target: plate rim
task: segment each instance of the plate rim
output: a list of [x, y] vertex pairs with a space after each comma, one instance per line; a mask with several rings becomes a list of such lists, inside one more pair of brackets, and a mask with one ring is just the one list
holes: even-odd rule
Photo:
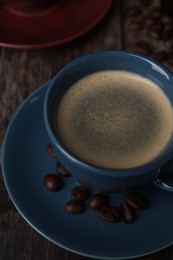
[[[98, 15], [95, 19], [82, 29], [70, 36], [66, 36], [61, 38], [63, 39], [52, 40], [48, 40], [44, 42], [40, 43], [17, 43], [17, 41], [12, 41], [8, 40], [9, 36], [8, 35], [7, 40], [2, 40], [4, 39], [0, 37], [0, 46], [3, 47], [17, 49], [40, 49], [47, 48], [55, 46], [59, 46], [65, 44], [78, 38], [81, 37], [90, 31], [96, 26], [98, 25], [100, 21], [104, 18], [112, 6], [113, 0], [104, 0], [104, 4], [102, 13], [98, 14]], [[20, 15], [17, 15], [17, 12], [11, 12], [10, 9], [6, 8], [6, 6], [0, 5], [0, 8], [4, 9], [9, 13], [16, 14], [17, 17], [20, 17]], [[45, 16], [46, 18], [46, 14], [49, 12], [45, 12]], [[21, 17], [26, 17], [23, 15], [21, 15]], [[58, 5], [57, 3], [57, 7], [58, 9]], [[28, 17], [27, 13], [26, 16], [27, 17]], [[98, 0], [98, 4], [99, 2], [99, 0]], [[88, 0], [84, 0], [86, 1]]]

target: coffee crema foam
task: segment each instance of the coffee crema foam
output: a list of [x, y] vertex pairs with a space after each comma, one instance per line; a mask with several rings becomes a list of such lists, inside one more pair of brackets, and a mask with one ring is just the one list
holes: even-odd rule
[[137, 167], [145, 164], [157, 157], [163, 150], [169, 141], [171, 137], [173, 129], [173, 111], [169, 100], [160, 88], [151, 81], [143, 77], [136, 74], [123, 71], [105, 71], [94, 73], [84, 77], [75, 83], [67, 92], [62, 99], [58, 108], [57, 117], [58, 126], [62, 140], [66, 147], [75, 155], [85, 161], [94, 165], [109, 168], [116, 168], [123, 169]]

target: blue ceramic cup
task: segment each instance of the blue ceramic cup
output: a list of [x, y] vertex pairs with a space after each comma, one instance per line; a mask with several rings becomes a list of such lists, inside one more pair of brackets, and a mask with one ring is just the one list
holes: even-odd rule
[[106, 71], [125, 71], [139, 75], [148, 79], [157, 85], [164, 93], [170, 102], [170, 103], [173, 108], [173, 74], [167, 68], [151, 59], [131, 52], [123, 51], [101, 51], [84, 56], [73, 61], [62, 69], [52, 80], [46, 94], [44, 104], [44, 115], [45, 125], [52, 145], [57, 155], [58, 159], [69, 171], [74, 178], [80, 183], [85, 185], [96, 192], [114, 192], [125, 191], [141, 185], [153, 182], [161, 187], [173, 191], [172, 187], [164, 183], [160, 180], [161, 170], [163, 166], [173, 157], [173, 141], [172, 134], [168, 143], [161, 153], [159, 153], [157, 157], [147, 163], [136, 167], [123, 169], [102, 167], [89, 163], [70, 151], [57, 133], [58, 124], [56, 123], [57, 113], [57, 109], [62, 98], [72, 85], [79, 80], [87, 75], [97, 72]]

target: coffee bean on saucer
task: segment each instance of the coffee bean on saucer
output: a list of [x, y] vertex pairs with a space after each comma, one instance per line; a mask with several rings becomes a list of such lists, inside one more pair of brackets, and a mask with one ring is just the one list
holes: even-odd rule
[[127, 202], [122, 202], [121, 205], [121, 216], [124, 221], [128, 224], [132, 223], [134, 220], [134, 215], [132, 211], [132, 210]]
[[57, 172], [60, 176], [65, 177], [69, 177], [70, 175], [67, 169], [58, 161], [57, 160], [56, 169], [57, 167]]
[[147, 202], [146, 200], [141, 194], [137, 193], [129, 193], [127, 196], [127, 202], [131, 207], [139, 210], [143, 210], [143, 209], [147, 208]]
[[93, 210], [98, 210], [102, 207], [107, 205], [108, 201], [108, 196], [107, 196], [103, 194], [95, 194], [91, 196], [88, 202], [88, 206]]
[[53, 174], [47, 174], [44, 178], [44, 184], [46, 188], [50, 191], [54, 192], [59, 191], [62, 187], [63, 185], [62, 181], [57, 175]]
[[82, 201], [72, 200], [73, 201], [68, 201], [65, 206], [65, 209], [68, 213], [73, 214], [80, 214], [84, 212], [85, 211], [85, 207]]
[[55, 151], [54, 151], [52, 146], [49, 142], [47, 145], [47, 149], [49, 153], [52, 157], [56, 157]]
[[118, 209], [114, 207], [108, 206], [103, 206], [105, 207], [100, 208], [99, 213], [100, 218], [104, 220], [105, 221], [110, 222], [110, 223], [119, 221], [120, 217], [120, 214]]
[[85, 186], [81, 185], [79, 186], [75, 186], [71, 191], [71, 195], [74, 200], [77, 200], [82, 201], [87, 199], [89, 195], [89, 191]]

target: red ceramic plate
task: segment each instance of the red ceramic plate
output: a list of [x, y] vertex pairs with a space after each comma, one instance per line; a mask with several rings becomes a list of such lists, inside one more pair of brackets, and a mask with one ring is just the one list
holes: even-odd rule
[[11, 8], [7, 5], [0, 5], [0, 46], [8, 47], [13, 48], [30, 48], [28, 49], [37, 48], [42, 48], [54, 46], [63, 44], [80, 36], [84, 34], [94, 27], [106, 14], [111, 6], [112, 0], [63, 0], [45, 10], [34, 12], [21, 12]]

